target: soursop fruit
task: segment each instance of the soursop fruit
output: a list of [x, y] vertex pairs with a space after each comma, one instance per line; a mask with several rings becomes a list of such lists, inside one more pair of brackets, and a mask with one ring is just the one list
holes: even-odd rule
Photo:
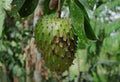
[[46, 15], [40, 20], [39, 20], [38, 24], [35, 30], [35, 39], [38, 49], [42, 55], [42, 56], [45, 60], [46, 65], [51, 71], [55, 71], [56, 72], [61, 73], [68, 69], [71, 64], [72, 64], [74, 57], [74, 56], [76, 49], [76, 43], [77, 39], [75, 34], [74, 29], [72, 26], [69, 18], [63, 18], [65, 19], [55, 17], [54, 15]]

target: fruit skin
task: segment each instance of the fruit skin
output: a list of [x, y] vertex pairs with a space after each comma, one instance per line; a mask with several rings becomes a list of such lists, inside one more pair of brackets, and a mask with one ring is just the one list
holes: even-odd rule
[[67, 19], [57, 18], [53, 15], [48, 15], [44, 16], [41, 20], [40, 19], [37, 26], [35, 30], [35, 39], [38, 49], [41, 53], [43, 58], [44, 58], [46, 62], [46, 66], [52, 71], [54, 71], [60, 73], [61, 73], [68, 69], [71, 64], [72, 64], [74, 57], [74, 56], [76, 49], [76, 36], [74, 32], [74, 29], [71, 24], [70, 19]]

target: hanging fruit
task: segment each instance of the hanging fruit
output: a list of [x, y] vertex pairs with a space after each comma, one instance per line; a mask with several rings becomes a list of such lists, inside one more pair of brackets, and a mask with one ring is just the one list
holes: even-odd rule
[[37, 46], [42, 55], [46, 61], [46, 65], [51, 71], [55, 71], [56, 72], [61, 73], [68, 69], [70, 65], [71, 65], [73, 61], [76, 48], [76, 43], [77, 39], [75, 33], [74, 34], [74, 29], [71, 24], [71, 22], [69, 18], [63, 18], [65, 19], [59, 18], [58, 19], [55, 15], [51, 14], [52, 15], [47, 15], [45, 16], [39, 21], [37, 26], [35, 30], [35, 37]]

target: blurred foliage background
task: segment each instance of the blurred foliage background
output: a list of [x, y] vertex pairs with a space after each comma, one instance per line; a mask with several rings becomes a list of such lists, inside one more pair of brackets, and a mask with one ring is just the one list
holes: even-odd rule
[[[99, 39], [100, 40], [94, 41], [89, 41], [83, 49], [79, 48], [76, 53], [75, 56], [76, 56], [73, 62], [73, 65], [61, 75], [59, 75], [56, 73], [51, 72], [44, 64], [44, 60], [40, 60], [40, 61], [36, 63], [35, 57], [31, 55], [34, 54], [39, 54], [36, 50], [35, 45], [32, 39], [33, 39], [33, 28], [34, 30], [33, 21], [34, 16], [33, 14], [25, 18], [20, 17], [17, 12], [18, 11], [25, 0], [0, 0], [0, 82], [120, 82], [120, 0], [79, 0], [85, 7], [87, 11], [90, 18], [90, 22], [93, 28]], [[38, 70], [36, 70], [35, 66], [37, 66], [37, 64], [40, 72], [40, 74], [37, 74]], [[81, 46], [80, 44], [77, 46]]]

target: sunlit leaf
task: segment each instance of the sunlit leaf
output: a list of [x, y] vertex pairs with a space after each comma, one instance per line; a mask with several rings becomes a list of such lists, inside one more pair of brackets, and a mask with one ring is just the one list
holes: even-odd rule
[[16, 75], [18, 77], [20, 77], [21, 76], [23, 72], [21, 68], [17, 65], [16, 64], [13, 68], [13, 72], [15, 76]]
[[[3, 7], [4, 9], [9, 11], [10, 9], [11, 11], [11, 6], [12, 0], [0, 0], [0, 7]], [[2, 5], [1, 6], [1, 4], [2, 4]]]
[[84, 7], [78, 0], [74, 0], [74, 1], [79, 8], [80, 11], [81, 9], [81, 12], [84, 16], [84, 27], [85, 33], [88, 39], [93, 40], [97, 40], [97, 38], [90, 24], [90, 22], [87, 12]]
[[0, 4], [0, 38], [2, 34], [3, 27], [5, 16], [5, 12], [2, 6], [2, 4]]
[[[113, 1], [108, 1], [110, 2], [106, 3], [107, 7], [113, 10], [118, 6], [120, 6], [120, 0], [111, 0]], [[112, 5], [111, 6], [111, 4], [112, 4]]]
[[96, 0], [79, 0], [83, 5], [92, 10], [93, 10], [94, 6], [96, 2]]
[[116, 31], [120, 30], [120, 19], [116, 20], [106, 25], [105, 29], [105, 33], [107, 36], [111, 34], [112, 33], [116, 32]]
[[120, 48], [119, 49], [120, 41], [120, 37], [119, 39], [120, 35], [120, 34], [117, 34], [117, 35], [105, 38], [103, 44], [103, 48], [104, 52], [107, 52], [105, 53], [109, 52], [110, 54], [114, 54], [118, 53]]
[[78, 36], [78, 48], [84, 48], [87, 42], [87, 41], [84, 30], [84, 17], [81, 10], [79, 8], [74, 2], [75, 1], [71, 1], [70, 5], [70, 9], [71, 19], [73, 25], [77, 36]]

